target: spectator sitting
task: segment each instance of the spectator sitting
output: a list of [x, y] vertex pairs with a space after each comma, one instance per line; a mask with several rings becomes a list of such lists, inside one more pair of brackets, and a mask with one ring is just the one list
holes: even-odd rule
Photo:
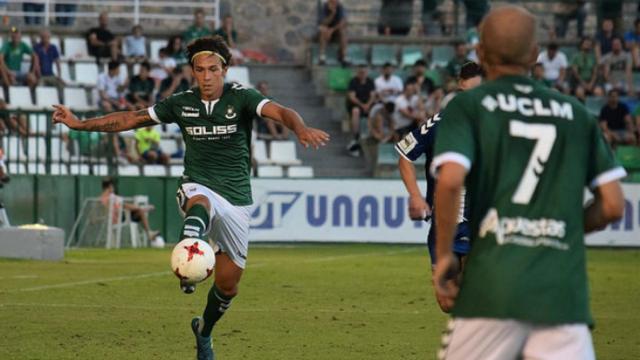
[[[256, 122], [257, 136], [262, 139], [269, 140], [287, 140], [289, 137], [289, 129], [281, 123], [273, 121], [272, 119], [256, 116]], [[271, 99], [268, 94], [268, 83], [265, 81], [261, 81], [256, 85], [256, 89], [264, 96]]]
[[102, 12], [99, 16], [99, 26], [90, 29], [87, 35], [87, 39], [88, 51], [90, 55], [95, 57], [98, 64], [101, 58], [109, 58], [114, 61], [118, 60], [120, 53], [120, 39], [115, 36], [108, 28], [108, 12]]
[[578, 87], [582, 88], [584, 92], [590, 94], [598, 92], [602, 92], [596, 89], [597, 65], [595, 55], [592, 48], [592, 40], [589, 38], [583, 38], [580, 43], [580, 51], [574, 55], [571, 61], [571, 86], [572, 92], [575, 92]]
[[143, 62], [140, 66], [139, 74], [135, 76], [130, 80], [128, 88], [129, 92], [127, 96], [128, 101], [137, 109], [142, 109], [147, 108], [152, 105], [152, 97], [155, 86], [154, 80], [149, 77], [150, 69], [150, 64], [147, 62]]
[[403, 83], [401, 79], [397, 76], [393, 74], [394, 70], [393, 66], [389, 63], [385, 63], [383, 66], [381, 75], [376, 78], [374, 82], [377, 95], [380, 100], [384, 102], [394, 102], [397, 96], [402, 93], [403, 89]]
[[380, 8], [378, 27], [378, 34], [387, 36], [392, 35], [396, 35], [405, 36], [409, 34], [412, 24], [413, 0], [382, 0], [382, 4]]
[[575, 19], [577, 24], [577, 36], [582, 38], [584, 31], [584, 25], [587, 14], [586, 4], [586, 0], [562, 0], [564, 1], [559, 1], [553, 6], [552, 11], [554, 15], [555, 31], [555, 35], [559, 38], [564, 38], [566, 34], [568, 26], [571, 20]]
[[394, 142], [394, 135], [392, 115], [395, 109], [395, 104], [392, 102], [381, 102], [374, 105], [371, 110], [368, 119], [368, 132], [371, 140], [377, 144], [383, 143]]
[[435, 88], [434, 83], [429, 79], [425, 77], [426, 69], [426, 62], [421, 59], [415, 62], [412, 68], [412, 75], [407, 78], [405, 82], [412, 82], [416, 84], [416, 90], [419, 94], [426, 95], [430, 94]]
[[544, 67], [542, 63], [537, 63], [533, 66], [531, 76], [534, 81], [535, 82], [546, 87], [549, 87], [549, 83], [545, 80], [544, 75]]
[[375, 86], [368, 74], [367, 66], [362, 65], [357, 68], [356, 76], [352, 78], [349, 84], [346, 104], [348, 113], [350, 117], [350, 122], [353, 139], [348, 145], [347, 149], [352, 156], [359, 156], [360, 152], [360, 147], [359, 143], [360, 137], [360, 117], [367, 117], [370, 109], [376, 100]]
[[194, 23], [182, 34], [182, 38], [185, 42], [187, 44], [196, 39], [199, 38], [212, 35], [211, 31], [205, 24], [205, 11], [200, 8], [195, 10], [194, 15]]
[[605, 104], [601, 110], [599, 117], [599, 121], [605, 138], [610, 145], [614, 147], [620, 144], [627, 145], [631, 145], [636, 144], [633, 123], [627, 105], [619, 101], [619, 92], [615, 89], [611, 89], [608, 94], [607, 104]]
[[183, 65], [182, 67], [178, 67], [173, 70], [170, 77], [168, 77], [162, 81], [159, 88], [158, 95], [159, 100], [164, 99], [176, 93], [182, 92], [190, 89], [193, 85], [193, 80], [190, 65]]
[[456, 79], [463, 65], [472, 61], [466, 56], [467, 50], [465, 43], [455, 43], [455, 52], [454, 56], [447, 64], [445, 68], [449, 79]]
[[477, 63], [479, 62], [476, 51], [476, 47], [479, 42], [479, 36], [478, 25], [468, 29], [465, 35], [466, 41], [466, 45], [468, 53], [468, 58], [472, 61]]
[[167, 48], [161, 48], [158, 53], [159, 55], [159, 61], [158, 65], [154, 67], [150, 73], [150, 77], [153, 78], [157, 86], [165, 80], [177, 69], [177, 65], [175, 59], [169, 56], [169, 52]]
[[542, 64], [545, 72], [544, 77], [547, 82], [552, 86], [560, 90], [565, 90], [565, 83], [566, 69], [568, 66], [568, 62], [565, 54], [558, 50], [558, 45], [555, 43], [551, 43], [547, 46], [547, 50], [541, 52], [538, 56], [537, 62]]
[[222, 26], [215, 31], [213, 35], [219, 35], [224, 39], [228, 46], [232, 56], [232, 65], [237, 65], [243, 62], [244, 56], [237, 46], [237, 33], [234, 28], [232, 16], [228, 14], [223, 18], [222, 22]]
[[99, 96], [101, 109], [107, 112], [111, 112], [115, 110], [134, 110], [133, 106], [127, 102], [124, 96], [124, 91], [127, 87], [127, 82], [120, 77], [120, 64], [114, 61], [108, 62], [108, 71], [99, 75], [96, 88]]
[[182, 37], [178, 35], [174, 35], [169, 38], [168, 44], [166, 48], [167, 50], [167, 55], [172, 58], [175, 62], [176, 66], [180, 66], [188, 63], [184, 50], [183, 45]]
[[143, 28], [139, 25], [135, 25], [132, 29], [132, 34], [125, 37], [124, 42], [124, 50], [123, 54], [126, 58], [126, 62], [129, 64], [139, 63], [143, 61], [147, 58], [146, 47], [146, 38], [143, 34]]
[[160, 149], [160, 133], [151, 126], [146, 127], [135, 130], [135, 137], [137, 145], [136, 149], [141, 157], [148, 164], [159, 164], [168, 165], [169, 161], [169, 157]]
[[419, 123], [425, 120], [425, 116], [419, 110], [420, 104], [420, 99], [417, 93], [417, 83], [408, 79], [404, 85], [404, 89], [402, 94], [396, 98], [394, 105], [394, 111], [392, 115], [394, 135], [394, 139], [400, 139], [415, 128], [416, 128]]
[[[37, 83], [37, 77], [36, 75], [39, 71], [39, 66], [38, 57], [34, 55], [32, 50], [25, 42], [21, 41], [21, 32], [15, 27], [10, 28], [10, 41], [5, 43], [0, 50], [2, 53], [2, 63], [0, 67], [3, 80], [7, 86], [14, 85], [27, 85], [33, 90]], [[22, 62], [24, 54], [31, 57], [30, 71], [23, 71]]]
[[[70, 154], [74, 155], [76, 154], [91, 157], [106, 157], [108, 153], [108, 137], [98, 132], [91, 132], [71, 130], [67, 133], [62, 133], [61, 138]], [[75, 142], [70, 141], [75, 139]]]
[[596, 42], [595, 51], [596, 59], [599, 63], [601, 61], [602, 57], [612, 51], [612, 46], [613, 38], [615, 37], [613, 20], [609, 19], [604, 19], [602, 22], [602, 27], [600, 32], [596, 36]]
[[338, 0], [327, 0], [327, 2], [322, 5], [321, 18], [319, 28], [319, 62], [322, 66], [326, 61], [326, 57], [325, 53], [327, 45], [334, 37], [337, 38], [340, 46], [339, 56], [339, 60], [343, 65], [347, 63], [345, 58], [347, 45], [347, 38], [346, 29], [347, 25], [346, 18], [346, 13], [342, 4], [340, 4]]
[[632, 62], [631, 55], [623, 49], [622, 40], [617, 37], [612, 40], [612, 51], [602, 58], [602, 63], [604, 67], [604, 76], [606, 83], [606, 90], [617, 89], [619, 93], [633, 95]]
[[45, 86], [54, 86], [58, 88], [59, 95], [61, 99], [64, 82], [59, 76], [56, 76], [53, 70], [53, 64], [55, 63], [58, 74], [61, 74], [61, 67], [59, 59], [60, 57], [59, 52], [56, 46], [50, 43], [50, 34], [48, 30], [42, 30], [40, 34], [41, 42], [34, 46], [34, 52], [38, 59], [38, 63], [40, 64], [39, 68], [36, 74], [39, 78], [39, 84]]

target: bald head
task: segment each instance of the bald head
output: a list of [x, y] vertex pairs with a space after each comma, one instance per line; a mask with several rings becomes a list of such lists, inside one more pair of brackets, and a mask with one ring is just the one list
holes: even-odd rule
[[478, 48], [478, 54], [484, 67], [493, 67], [498, 66], [530, 68], [535, 62], [537, 55], [537, 45], [535, 33], [536, 29], [536, 18], [524, 8], [516, 6], [502, 6], [491, 11], [485, 18], [480, 27], [480, 42]]

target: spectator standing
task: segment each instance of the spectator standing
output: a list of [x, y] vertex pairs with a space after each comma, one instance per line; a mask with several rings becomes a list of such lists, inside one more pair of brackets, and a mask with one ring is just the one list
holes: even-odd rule
[[586, 4], [586, 0], [563, 0], [557, 2], [552, 9], [554, 15], [555, 33], [558, 38], [564, 38], [566, 34], [568, 26], [571, 20], [576, 20], [577, 28], [577, 37], [583, 37], [584, 31], [584, 25], [587, 14]]
[[134, 110], [133, 106], [127, 102], [123, 92], [127, 87], [127, 81], [120, 77], [120, 63], [114, 61], [108, 62], [108, 71], [99, 74], [96, 89], [98, 92], [100, 105], [101, 109], [107, 112], [111, 112], [117, 110]]
[[394, 69], [393, 65], [389, 63], [385, 63], [383, 66], [381, 75], [376, 78], [374, 82], [376, 92], [379, 100], [383, 102], [389, 102], [393, 103], [395, 100], [395, 98], [401, 94], [403, 90], [403, 83], [400, 77], [394, 74]]
[[224, 39], [228, 46], [232, 56], [232, 65], [236, 65], [242, 63], [244, 60], [244, 56], [237, 46], [237, 33], [234, 27], [233, 23], [233, 19], [231, 15], [227, 14], [222, 21], [222, 26], [215, 31], [213, 35], [219, 35]]
[[387, 36], [392, 35], [406, 36], [410, 32], [412, 25], [413, 0], [382, 0], [382, 4], [380, 10], [378, 25], [378, 34]]
[[124, 50], [123, 54], [125, 57], [127, 63], [130, 64], [139, 63], [143, 61], [147, 58], [146, 45], [146, 38], [143, 34], [143, 28], [139, 25], [135, 25], [132, 29], [131, 35], [126, 36], [124, 40]]
[[321, 16], [319, 28], [319, 60], [320, 64], [324, 64], [326, 60], [326, 56], [325, 54], [327, 45], [334, 37], [338, 40], [340, 48], [339, 53], [339, 61], [344, 64], [346, 63], [345, 54], [346, 56], [347, 38], [346, 30], [347, 24], [346, 12], [342, 4], [340, 4], [338, 0], [327, 0], [327, 2], [322, 5]]
[[[21, 31], [15, 27], [10, 28], [10, 41], [3, 44], [1, 50], [3, 63], [1, 67], [2, 77], [7, 85], [27, 85], [33, 90], [37, 83], [37, 77], [36, 75], [39, 71], [39, 64], [37, 56], [35, 56], [32, 50], [25, 42], [21, 41]], [[30, 70], [23, 71], [22, 60], [25, 55], [29, 55], [31, 59]]]
[[148, 164], [159, 164], [168, 165], [169, 161], [169, 157], [160, 149], [160, 141], [161, 137], [159, 132], [152, 126], [147, 126], [149, 127], [140, 128], [135, 131], [136, 148], [141, 158]]
[[115, 36], [108, 28], [108, 12], [102, 12], [99, 16], [99, 26], [89, 30], [87, 37], [88, 51], [90, 55], [95, 57], [98, 64], [101, 58], [109, 58], [114, 61], [118, 60], [120, 53], [120, 39]]
[[[272, 119], [256, 116], [256, 122], [257, 136], [261, 138], [267, 140], [287, 140], [289, 137], [289, 129], [281, 123], [273, 121]], [[268, 99], [273, 100], [269, 95], [269, 89], [267, 81], [260, 81], [256, 86], [257, 90]]]
[[596, 45], [595, 49], [596, 59], [599, 63], [601, 61], [602, 57], [612, 51], [612, 43], [615, 36], [614, 29], [614, 22], [610, 19], [604, 19], [601, 26], [601, 30], [596, 36]]
[[363, 65], [358, 67], [355, 77], [352, 78], [349, 84], [346, 103], [348, 113], [350, 118], [351, 131], [354, 139], [348, 144], [347, 148], [352, 156], [360, 156], [360, 147], [359, 143], [360, 137], [360, 117], [367, 117], [372, 106], [376, 100], [375, 86], [374, 83], [368, 75], [368, 68]]
[[147, 62], [143, 62], [140, 66], [139, 74], [133, 77], [129, 82], [127, 100], [137, 109], [142, 109], [147, 108], [153, 104], [152, 98], [155, 85], [154, 81], [150, 77], [150, 64]]
[[448, 76], [448, 80], [455, 80], [460, 72], [464, 64], [471, 62], [471, 61], [467, 56], [467, 47], [465, 43], [460, 42], [455, 44], [455, 52], [454, 57], [450, 59], [445, 68]]
[[194, 10], [194, 20], [192, 25], [182, 34], [182, 38], [187, 45], [192, 41], [198, 38], [207, 36], [212, 35], [211, 30], [206, 26], [205, 21], [205, 11], [201, 8]]
[[599, 122], [605, 138], [612, 147], [619, 145], [632, 145], [636, 144], [636, 140], [634, 128], [631, 116], [627, 105], [619, 101], [619, 92], [615, 89], [611, 89], [608, 94], [607, 104], [605, 104], [601, 110], [599, 117]]
[[48, 30], [42, 30], [40, 34], [40, 39], [41, 41], [34, 46], [34, 52], [37, 58], [38, 58], [39, 68], [36, 75], [39, 80], [39, 84], [45, 86], [57, 86], [60, 98], [62, 94], [64, 82], [59, 76], [56, 76], [53, 70], [53, 66], [55, 63], [57, 74], [61, 74], [60, 56], [57, 47], [50, 42], [50, 34]]
[[612, 46], [612, 51], [602, 58], [602, 63], [604, 67], [604, 76], [606, 83], [606, 90], [615, 89], [619, 91], [619, 93], [624, 94], [633, 95], [632, 60], [631, 55], [623, 49], [622, 40], [617, 37], [613, 39]]
[[584, 38], [580, 41], [579, 50], [581, 50], [574, 55], [571, 61], [571, 89], [574, 93], [578, 87], [582, 88], [585, 92], [590, 94], [598, 91], [596, 90], [597, 64], [595, 54], [592, 47], [592, 40], [589, 38]]
[[550, 43], [547, 47], [547, 49], [541, 52], [538, 57], [537, 62], [542, 64], [545, 72], [544, 77], [547, 82], [552, 86], [561, 90], [565, 90], [565, 82], [566, 70], [568, 66], [568, 62], [565, 54], [558, 50], [558, 45], [555, 43]]

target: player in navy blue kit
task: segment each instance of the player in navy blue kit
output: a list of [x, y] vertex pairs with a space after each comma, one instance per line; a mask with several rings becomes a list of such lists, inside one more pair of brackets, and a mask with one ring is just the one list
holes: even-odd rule
[[[430, 174], [429, 169], [432, 161], [437, 129], [441, 117], [437, 113], [403, 138], [395, 147], [400, 155], [399, 168], [401, 176], [410, 196], [409, 213], [411, 219], [429, 221], [433, 216], [435, 180]], [[464, 200], [458, 218], [458, 226], [454, 246], [454, 250], [463, 265], [463, 257], [470, 251], [470, 232], [467, 220], [467, 204]], [[458, 78], [458, 85], [459, 91], [471, 89], [481, 83], [482, 70], [480, 66], [472, 61], [463, 65]], [[412, 163], [420, 158], [423, 154], [427, 157], [425, 167], [427, 186], [426, 198], [424, 198], [417, 184], [415, 169]], [[432, 222], [428, 237], [428, 245], [432, 266], [436, 264], [435, 251], [435, 224]], [[445, 312], [449, 312], [450, 308], [446, 305], [436, 296], [441, 309]]]

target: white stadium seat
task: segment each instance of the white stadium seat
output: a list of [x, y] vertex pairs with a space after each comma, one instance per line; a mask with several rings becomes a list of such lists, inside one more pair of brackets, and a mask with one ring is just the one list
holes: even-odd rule
[[150, 43], [150, 52], [149, 57], [152, 63], [158, 63], [159, 61], [159, 50], [167, 46], [167, 41], [165, 40], [152, 40]]
[[75, 65], [76, 77], [76, 83], [87, 86], [96, 86], [98, 78], [99, 73], [98, 66], [94, 63], [78, 63]]
[[70, 165], [70, 171], [71, 175], [90, 175], [90, 169], [89, 165], [85, 164], [82, 164], [74, 163]]
[[259, 164], [269, 164], [270, 162], [267, 155], [267, 151], [266, 142], [263, 140], [257, 140], [253, 142], [253, 152], [254, 150], [253, 156], [258, 163]]
[[70, 68], [69, 63], [65, 62], [61, 62], [60, 64], [61, 70], [61, 74], [57, 74], [57, 66], [53, 67], [54, 74], [58, 75], [64, 82], [67, 85], [73, 84], [74, 82], [71, 77]]
[[283, 165], [298, 165], [302, 162], [297, 158], [296, 150], [296, 146], [295, 142], [291, 141], [271, 141], [270, 146], [270, 159], [272, 163]]
[[168, 155], [169, 156], [177, 151], [177, 147], [176, 140], [172, 139], [161, 139], [160, 142], [160, 148], [163, 153]]
[[48, 124], [50, 120], [45, 114], [32, 113], [28, 115], [29, 129], [34, 132], [38, 134], [45, 134], [47, 129]]
[[58, 137], [51, 137], [51, 158], [52, 162], [57, 162], [62, 161], [64, 162], [69, 161], [70, 157], [69, 150], [68, 152], [67, 145]]
[[64, 97], [65, 103], [69, 108], [73, 110], [80, 111], [94, 110], [95, 108], [89, 105], [85, 89], [81, 88], [64, 87]]
[[51, 36], [50, 39], [50, 44], [54, 45], [57, 49], [61, 57], [62, 57], [62, 53], [61, 40], [59, 37], [55, 36]]
[[249, 71], [247, 67], [241, 66], [233, 66], [228, 68], [225, 78], [225, 82], [236, 82], [246, 87], [252, 87], [249, 76]]
[[26, 174], [26, 168], [24, 163], [16, 164], [18, 163], [9, 163], [8, 166], [9, 174]]
[[182, 165], [171, 165], [170, 168], [170, 176], [173, 177], [179, 177], [183, 175], [184, 170], [184, 166]]
[[284, 172], [281, 166], [273, 165], [263, 165], [258, 167], [258, 172], [257, 170], [258, 177], [262, 177], [281, 178], [284, 176]]
[[34, 110], [35, 108], [33, 104], [29, 87], [25, 86], [9, 86], [9, 109], [18, 109]]
[[27, 167], [28, 173], [31, 174], [40, 174], [42, 175], [46, 174], [46, 169], [44, 164], [42, 163], [34, 164], [36, 163], [29, 163]]
[[61, 103], [59, 96], [58, 89], [55, 87], [48, 87], [40, 86], [36, 88], [36, 106], [42, 109], [43, 108], [46, 110], [53, 111], [52, 105]]
[[313, 178], [314, 174], [313, 169], [313, 167], [309, 166], [292, 166], [288, 168], [287, 174], [289, 178]]
[[37, 160], [44, 161], [46, 156], [46, 145], [44, 137], [32, 137], [30, 136], [27, 141], [27, 149], [26, 147], [27, 155], [27, 159], [34, 162]]
[[51, 166], [50, 171], [51, 175], [68, 175], [68, 170], [66, 164], [60, 163], [52, 163]]
[[4, 136], [3, 139], [3, 148], [5, 155], [5, 160], [9, 160], [11, 161], [21, 159], [26, 159], [26, 154], [24, 153], [23, 142], [22, 138], [15, 136]]
[[64, 41], [64, 53], [63, 57], [65, 58], [77, 60], [85, 60], [90, 59], [88, 52], [87, 43], [85, 38], [79, 38], [67, 37]]
[[163, 165], [144, 165], [143, 170], [144, 177], [145, 176], [166, 176], [167, 172], [166, 171], [166, 167]]
[[118, 174], [121, 176], [139, 176], [140, 174], [139, 167], [135, 165], [120, 165], [118, 168]]
[[108, 166], [105, 164], [94, 164], [93, 167], [93, 175], [98, 176], [107, 176], [108, 174]]

